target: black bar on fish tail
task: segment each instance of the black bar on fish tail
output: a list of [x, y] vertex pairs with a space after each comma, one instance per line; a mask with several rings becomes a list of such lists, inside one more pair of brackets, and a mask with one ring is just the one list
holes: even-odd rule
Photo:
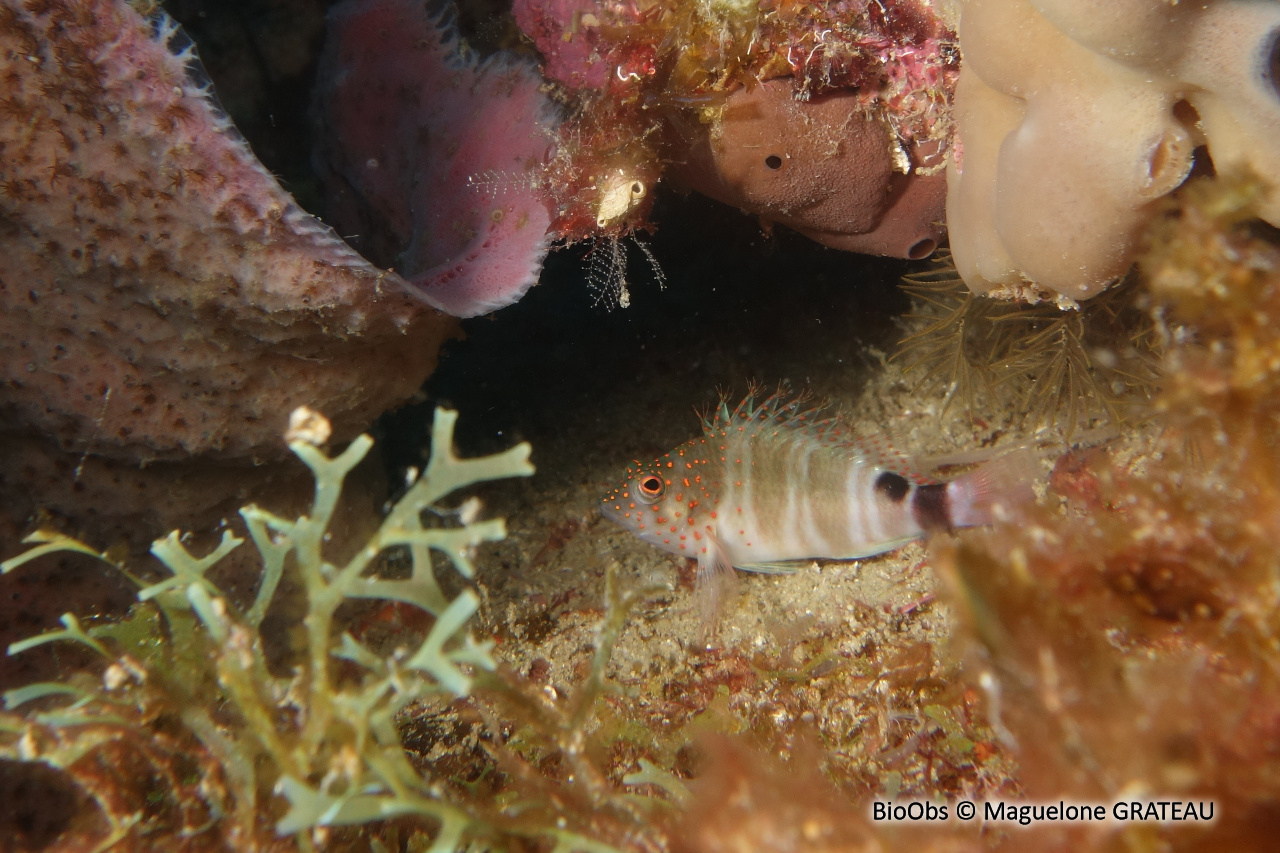
[[927, 532], [952, 529], [950, 501], [946, 483], [919, 485], [915, 490], [912, 499], [912, 511], [917, 524]]

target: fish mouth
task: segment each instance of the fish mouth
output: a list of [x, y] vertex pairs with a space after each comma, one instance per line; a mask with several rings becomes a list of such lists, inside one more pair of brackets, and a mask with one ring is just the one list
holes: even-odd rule
[[606, 499], [602, 501], [599, 508], [602, 515], [645, 543], [656, 546], [672, 553], [679, 553], [670, 546], [663, 543], [660, 535], [650, 530], [640, 529], [636, 514], [627, 518], [626, 510], [618, 506], [617, 501], [610, 501]]
[[609, 520], [619, 524], [624, 524], [624, 518], [621, 510], [615, 508], [614, 504], [606, 499], [601, 501], [599, 506], [601, 514]]
[[625, 503], [621, 508], [616, 501], [603, 500], [600, 505], [600, 512], [604, 517], [628, 531], [646, 541], [651, 541], [648, 531], [638, 529], [638, 516], [636, 510], [625, 509]]

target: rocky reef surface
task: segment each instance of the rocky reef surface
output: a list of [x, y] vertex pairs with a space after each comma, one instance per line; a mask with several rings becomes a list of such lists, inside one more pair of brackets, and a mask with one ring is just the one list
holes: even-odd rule
[[[1131, 246], [1142, 273], [1080, 313], [985, 314], [981, 335], [967, 335], [974, 298], [934, 268], [831, 251], [782, 230], [772, 235], [698, 197], [647, 196], [645, 212], [666, 223], [648, 247], [664, 268], [663, 287], [616, 258], [631, 238], [618, 234], [609, 261], [631, 284], [627, 311], [595, 308], [588, 245], [549, 255], [540, 285], [496, 316], [465, 321], [417, 400], [372, 428], [382, 454], [349, 480], [326, 539], [307, 520], [328, 517], [332, 488], [279, 503], [266, 494], [226, 527], [181, 522], [195, 534], [155, 546], [168, 570], [105, 539], [87, 549], [133, 574], [123, 577], [83, 552], [41, 556], [0, 578], [15, 617], [6, 641], [57, 631], [4, 663], [5, 709], [0, 715], [0, 821], [18, 849], [93, 849], [106, 843], [217, 849], [465, 849], [465, 845], [551, 850], [1267, 850], [1280, 801], [1276, 777], [1275, 426], [1279, 269], [1274, 232], [1261, 222], [1272, 190], [1254, 174], [1226, 171], [1149, 207]], [[607, 524], [595, 507], [628, 459], [655, 456], [697, 432], [696, 408], [752, 383], [784, 379], [832, 399], [862, 432], [890, 435], [906, 453], [964, 464], [1028, 443], [1043, 451], [1041, 495], [1007, 526], [935, 537], [884, 556], [845, 563], [818, 561], [789, 576], [745, 575], [714, 631], [698, 615], [692, 568]], [[411, 537], [376, 561], [357, 546], [382, 547], [371, 519], [431, 477], [428, 423], [437, 404], [459, 409], [458, 454], [475, 458], [530, 441], [536, 476], [486, 487], [414, 516], [434, 535], [506, 518], [506, 539], [455, 549], [428, 587]], [[1090, 825], [954, 820], [928, 826], [874, 822], [871, 802], [1027, 802], [1103, 803], [1109, 819]], [[108, 506], [119, 485], [89, 468], [97, 456], [72, 443], [56, 478], [84, 502]], [[1214, 803], [1213, 823], [1116, 820], [1113, 804], [1154, 801]], [[347, 450], [355, 422], [331, 435], [306, 424], [289, 435], [314, 464]], [[341, 578], [347, 591], [412, 591], [335, 610], [324, 590], [350, 565], [377, 576]], [[248, 420], [260, 443], [229, 444], [210, 430], [206, 458], [228, 445], [283, 458], [282, 428]], [[237, 537], [254, 539], [267, 567], [204, 564]], [[417, 385], [396, 357], [370, 360], [373, 389]], [[338, 299], [332, 335], [344, 343], [353, 323], [399, 328]], [[128, 622], [96, 617], [74, 597], [97, 597], [90, 583], [104, 583]], [[68, 215], [93, 215], [93, 176], [48, 176], [89, 193]], [[271, 556], [297, 547], [308, 572], [271, 574]], [[6, 3], [11, 20], [86, 6]], [[373, 291], [409, 316], [437, 316], [394, 290]], [[111, 293], [148, 278], [109, 264]], [[915, 349], [891, 359], [898, 338], [920, 330]], [[242, 471], [230, 457], [215, 476], [234, 482]], [[910, 273], [914, 304], [896, 284]]]

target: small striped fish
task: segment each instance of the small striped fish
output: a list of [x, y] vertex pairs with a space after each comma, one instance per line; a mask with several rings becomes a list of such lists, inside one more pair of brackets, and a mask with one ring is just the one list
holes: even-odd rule
[[733, 568], [771, 573], [793, 571], [812, 558], [854, 559], [890, 551], [929, 532], [991, 523], [994, 506], [1033, 500], [1030, 461], [1020, 453], [1002, 457], [950, 482], [932, 482], [911, 472], [904, 459], [873, 442], [855, 441], [835, 417], [826, 417], [820, 407], [805, 408], [803, 397], [788, 398], [785, 388], [759, 403], [753, 393], [731, 412], [723, 398], [713, 416], [703, 417], [703, 434], [649, 464], [633, 463], [621, 484], [602, 498], [601, 512], [645, 540], [673, 553], [698, 558], [700, 585]]

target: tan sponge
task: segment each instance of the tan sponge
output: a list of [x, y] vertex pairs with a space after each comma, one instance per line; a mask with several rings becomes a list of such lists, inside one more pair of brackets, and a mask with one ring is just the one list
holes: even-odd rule
[[[1091, 298], [1124, 273], [1133, 260], [1136, 235], [1153, 212], [1153, 202], [1178, 187], [1191, 171], [1194, 150], [1203, 145], [1218, 172], [1246, 166], [1273, 184], [1280, 174], [1280, 3], [1273, 0], [1218, 0], [1188, 4], [1169, 0], [964, 0], [958, 7], [963, 64], [955, 99], [956, 142], [948, 173], [947, 219], [953, 253], [962, 277], [973, 291], [1034, 300], [1057, 295], [1060, 302]], [[1262, 216], [1280, 226], [1280, 189], [1270, 187]]]

